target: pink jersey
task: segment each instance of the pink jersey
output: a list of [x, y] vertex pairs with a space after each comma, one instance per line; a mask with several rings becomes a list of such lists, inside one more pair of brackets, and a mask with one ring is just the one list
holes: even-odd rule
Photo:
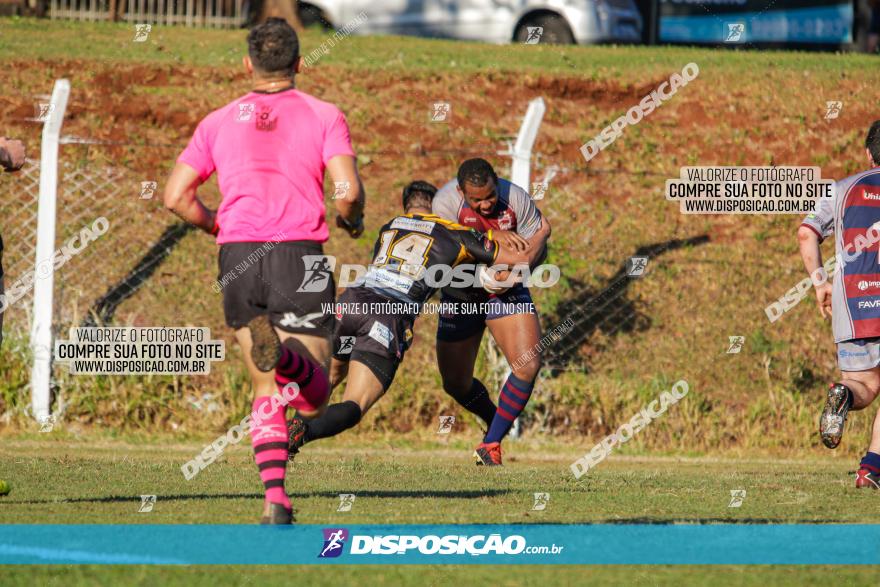
[[188, 145], [178, 159], [198, 172], [204, 182], [216, 170], [222, 199], [218, 212], [218, 243], [310, 240], [321, 242], [328, 240], [329, 232], [325, 219], [323, 184], [325, 166], [333, 156], [354, 154], [345, 117], [336, 106], [294, 89], [274, 93], [252, 92], [211, 113], [201, 121]]

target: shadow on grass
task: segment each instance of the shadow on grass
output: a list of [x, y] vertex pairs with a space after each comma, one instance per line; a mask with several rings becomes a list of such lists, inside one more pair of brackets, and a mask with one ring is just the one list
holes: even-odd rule
[[92, 327], [111, 322], [119, 305], [138, 291], [155, 272], [176, 246], [188, 233], [194, 230], [194, 226], [184, 223], [175, 223], [167, 228], [156, 242], [121, 281], [113, 286], [100, 298], [92, 305], [81, 325], [83, 327]]
[[[646, 330], [650, 327], [650, 318], [639, 312], [634, 302], [626, 297], [631, 282], [638, 277], [631, 277], [628, 258], [600, 290], [590, 288], [575, 280], [571, 281], [573, 289], [581, 293], [559, 304], [554, 314], [545, 319], [544, 333], [549, 334], [558, 328], [562, 331], [544, 352], [544, 363], [551, 376], [555, 377], [575, 363], [588, 372], [587, 366], [580, 361], [580, 347], [599, 330], [612, 337], [624, 333], [629, 334]], [[681, 248], [705, 244], [710, 240], [707, 234], [683, 239], [675, 239], [637, 248], [629, 257], [648, 257], [646, 271], [650, 273], [652, 265], [661, 254]], [[563, 326], [570, 319], [574, 325], [567, 329]]]
[[[385, 498], [429, 498], [468, 499], [501, 496], [512, 492], [505, 489], [498, 490], [490, 489], [482, 491], [467, 490], [463, 491], [415, 490], [410, 491], [394, 490], [361, 490], [355, 492], [358, 498], [368, 497]], [[23, 500], [19, 501], [3, 500], [0, 504], [39, 504], [62, 503], [102, 503], [125, 502], [141, 502], [140, 496], [106, 496], [104, 497], [86, 497], [52, 500]], [[226, 493], [224, 494], [190, 494], [158, 495], [160, 501], [174, 501], [228, 499], [264, 499], [264, 493]], [[338, 491], [295, 492], [288, 491], [288, 495], [293, 498], [308, 498], [315, 497], [336, 499], [340, 493], [347, 493], [351, 488]]]

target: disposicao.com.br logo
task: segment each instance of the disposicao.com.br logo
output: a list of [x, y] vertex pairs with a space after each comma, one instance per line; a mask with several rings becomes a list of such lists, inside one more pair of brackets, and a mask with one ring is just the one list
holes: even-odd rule
[[[462, 535], [371, 535], [351, 535], [349, 555], [403, 555], [410, 554], [433, 555], [464, 555], [479, 556], [483, 555], [560, 554], [564, 547], [553, 544], [548, 546], [528, 546], [525, 538], [520, 535], [511, 535], [504, 537], [498, 534], [468, 536]], [[342, 554], [345, 542], [349, 536], [346, 528], [323, 529], [324, 539], [319, 558], [337, 557]]]

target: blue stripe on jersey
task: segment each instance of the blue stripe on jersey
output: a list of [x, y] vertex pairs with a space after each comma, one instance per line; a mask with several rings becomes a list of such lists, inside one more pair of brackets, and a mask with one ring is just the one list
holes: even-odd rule
[[880, 206], [870, 206], [848, 205], [845, 210], [842, 224], [844, 229], [850, 229], [859, 228], [866, 229], [880, 221]]
[[854, 321], [857, 320], [880, 318], [880, 296], [864, 296], [856, 298], [848, 298], [847, 303]]
[[[858, 275], [868, 275], [876, 277], [878, 270], [878, 253], [875, 251], [866, 251], [854, 256], [849, 262], [844, 255], [853, 255], [853, 253], [841, 253], [842, 257], [841, 259], [844, 264], [843, 271], [845, 276]], [[851, 247], [849, 251], [855, 251]]]

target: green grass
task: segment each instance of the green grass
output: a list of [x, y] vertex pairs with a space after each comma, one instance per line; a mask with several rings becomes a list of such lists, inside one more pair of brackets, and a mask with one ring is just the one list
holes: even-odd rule
[[[575, 480], [567, 466], [591, 447], [560, 443], [508, 441], [504, 469], [477, 469], [469, 459], [473, 441], [467, 433], [446, 442], [411, 434], [401, 438], [393, 436], [355, 439], [350, 434], [306, 447], [289, 470], [289, 490], [301, 523], [514, 523], [693, 522], [697, 523], [812, 522], [880, 522], [875, 493], [852, 488], [854, 461], [839, 459], [783, 460], [688, 458], [614, 455], [580, 480]], [[204, 442], [170, 443], [167, 439], [148, 443], [63, 436], [5, 440], [0, 448], [0, 478], [10, 482], [14, 490], [0, 501], [0, 523], [253, 523], [258, 515], [263, 494], [248, 442], [240, 444], [189, 482], [184, 479], [179, 467], [202, 449]], [[351, 512], [337, 513], [338, 493], [353, 493], [358, 496]], [[157, 505], [151, 514], [137, 513], [141, 494], [157, 494]], [[531, 511], [534, 492], [550, 492], [552, 501], [545, 511]], [[748, 495], [740, 508], [729, 508], [730, 490], [745, 489]]]
[[[428, 73], [451, 71], [462, 73], [485, 72], [492, 70], [564, 74], [579, 77], [622, 79], [628, 81], [659, 70], [679, 71], [686, 62], [695, 61], [705, 71], [727, 69], [734, 74], [770, 69], [801, 71], [839, 72], [843, 68], [869, 68], [876, 62], [873, 57], [860, 54], [736, 51], [679, 47], [589, 46], [500, 45], [420, 38], [375, 36], [371, 37], [349, 36], [338, 42], [318, 59], [318, 66], [330, 65], [356, 69], [387, 69]], [[134, 25], [124, 23], [87, 23], [14, 18], [0, 18], [0, 59], [82, 59], [220, 66], [240, 64], [246, 30], [229, 30], [188, 29], [183, 27], [154, 25], [147, 42], [133, 43]], [[331, 35], [312, 28], [301, 37], [301, 55], [307, 55]]]
[[337, 587], [345, 585], [436, 587], [489, 586], [508, 587], [524, 585], [603, 585], [614, 586], [627, 585], [650, 586], [712, 585], [764, 587], [768, 585], [823, 586], [830, 584], [838, 586], [873, 585], [877, 569], [866, 568], [792, 567], [626, 567], [582, 567], [570, 566], [548, 567], [529, 566], [507, 567], [483, 566], [383, 566], [360, 567], [335, 566], [331, 569], [310, 567], [231, 566], [174, 568], [148, 567], [91, 566], [25, 567], [4, 570], [3, 585], [29, 587], [35, 584], [56, 587], [107, 585], [123, 585], [204, 586], [279, 585], [303, 584], [312, 587]]
[[[508, 442], [508, 465], [502, 469], [478, 469], [469, 462], [469, 439], [457, 437], [445, 442], [408, 437], [358, 439], [347, 436], [306, 447], [289, 470], [288, 488], [302, 524], [400, 523], [467, 523], [684, 522], [689, 523], [880, 522], [875, 493], [851, 488], [850, 462], [814, 459], [795, 461], [648, 458], [612, 456], [581, 482], [575, 481], [566, 466], [586, 448], [562, 444]], [[255, 523], [261, 506], [261, 488], [248, 446], [240, 445], [188, 483], [179, 472], [180, 464], [201, 449], [202, 443], [138, 442], [52, 435], [6, 438], [0, 447], [0, 477], [12, 483], [12, 493], [0, 499], [0, 523], [108, 524]], [[347, 585], [367, 582], [377, 585], [566, 585], [587, 583], [598, 585], [745, 585], [868, 585], [876, 570], [818, 567], [590, 567], [515, 567], [404, 566], [336, 567], [331, 571], [312, 567], [167, 567], [63, 566], [4, 568], [2, 585], [288, 585], [294, 578], [308, 585]], [[336, 512], [338, 492], [357, 495], [352, 512]], [[157, 494], [157, 502], [152, 513], [137, 513], [141, 494]], [[551, 493], [546, 511], [531, 511], [534, 491]], [[747, 489], [741, 508], [729, 508], [730, 489]]]

